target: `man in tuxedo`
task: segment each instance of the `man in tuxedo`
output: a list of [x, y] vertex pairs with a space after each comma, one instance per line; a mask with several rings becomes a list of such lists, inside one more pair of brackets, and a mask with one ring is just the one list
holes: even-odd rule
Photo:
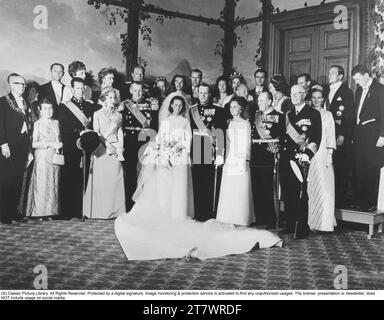
[[[191, 127], [193, 131], [192, 166], [192, 174], [194, 194], [195, 212], [195, 220], [204, 221], [215, 217], [213, 203], [214, 199], [215, 169], [215, 165], [220, 167], [224, 162], [225, 133], [227, 116], [219, 104], [212, 103], [211, 98], [211, 91], [209, 85], [202, 83], [199, 87], [199, 102], [190, 107], [189, 114], [191, 121]], [[217, 182], [219, 182], [221, 174], [218, 173]], [[219, 189], [219, 183], [217, 183], [217, 193]]]
[[343, 66], [335, 65], [330, 67], [328, 75], [329, 85], [324, 88], [325, 105], [326, 109], [332, 112], [333, 117], [335, 121], [335, 127], [337, 148], [333, 155], [335, 175], [335, 191], [336, 207], [342, 207], [348, 203], [346, 198], [348, 188], [349, 174], [351, 166], [351, 145], [353, 128], [354, 108], [354, 100], [352, 90], [348, 87], [347, 83], [343, 83], [344, 75], [345, 72]]
[[[85, 149], [90, 153], [93, 149], [81, 143], [81, 134], [88, 129], [92, 129], [92, 124], [93, 114], [97, 109], [95, 105], [83, 99], [84, 85], [84, 80], [80, 78], [73, 78], [71, 84], [73, 95], [72, 99], [68, 102], [59, 105], [57, 117], [59, 121], [65, 161], [62, 171], [60, 185], [60, 194], [62, 214], [65, 219], [82, 218], [83, 180], [83, 165], [87, 167], [87, 163], [83, 163], [82, 158], [83, 154], [82, 150]], [[93, 141], [91, 144], [94, 145]]]
[[124, 102], [124, 108], [122, 111], [123, 121], [124, 145], [124, 157], [125, 161], [123, 163], [125, 178], [125, 184], [127, 211], [130, 211], [134, 203], [132, 198], [137, 186], [137, 169], [139, 158], [139, 152], [141, 147], [147, 142], [147, 138], [154, 138], [154, 137], [158, 128], [158, 109], [154, 110], [150, 101], [144, 98], [143, 85], [141, 82], [134, 82], [131, 84], [130, 93], [132, 98]]
[[262, 69], [257, 69], [254, 74], [255, 84], [255, 88], [249, 91], [249, 96], [250, 94], [253, 98], [253, 100], [257, 105], [258, 101], [258, 98], [261, 93], [267, 91], [266, 83], [267, 73], [266, 71]]
[[383, 160], [384, 144], [384, 86], [371, 77], [371, 73], [365, 65], [357, 65], [352, 70], [352, 76], [359, 88], [356, 90], [355, 97], [356, 104], [354, 121], [355, 125], [353, 138], [354, 172], [354, 198], [355, 204], [361, 209], [365, 211], [375, 211], [377, 207], [378, 190], [380, 173], [380, 169]]
[[306, 73], [304, 73], [299, 75], [297, 80], [297, 84], [304, 88], [305, 92], [305, 102], [308, 104], [312, 103], [311, 102], [311, 94], [310, 90], [311, 86], [311, 82], [312, 80], [310, 74]]
[[0, 214], [1, 222], [5, 224], [11, 224], [13, 220], [18, 220], [17, 215], [17, 206], [20, 199], [24, 172], [27, 163], [31, 145], [30, 137], [31, 125], [27, 103], [22, 96], [25, 89], [25, 79], [16, 73], [8, 75], [7, 81], [10, 87], [11, 92], [0, 98], [0, 145], [1, 149], [0, 160]]
[[199, 101], [199, 86], [202, 80], [203, 74], [201, 70], [199, 69], [193, 69], [190, 73], [191, 87], [185, 92], [191, 96], [191, 101], [193, 105]]
[[281, 232], [285, 234], [294, 233], [299, 240], [308, 237], [309, 233], [308, 218], [308, 197], [306, 187], [306, 180], [305, 173], [309, 166], [310, 159], [314, 156], [317, 151], [321, 141], [322, 130], [321, 117], [320, 113], [305, 102], [305, 89], [299, 85], [294, 85], [291, 89], [291, 99], [294, 106], [286, 115], [286, 130], [282, 141], [281, 160], [280, 164], [281, 182], [282, 193], [284, 202], [284, 211], [287, 222], [286, 228]]
[[59, 63], [53, 63], [50, 68], [51, 79], [52, 80], [40, 86], [38, 90], [39, 100], [45, 97], [49, 99], [52, 103], [54, 110], [54, 117], [57, 118], [58, 108], [61, 102], [68, 100], [64, 97], [71, 97], [72, 95], [69, 88], [64, 85], [61, 81], [64, 74], [64, 66]]

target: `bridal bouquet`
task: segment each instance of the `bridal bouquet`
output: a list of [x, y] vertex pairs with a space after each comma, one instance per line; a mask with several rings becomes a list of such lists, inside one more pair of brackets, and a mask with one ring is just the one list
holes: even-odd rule
[[147, 160], [151, 162], [166, 168], [171, 168], [178, 164], [181, 164], [185, 159], [186, 149], [185, 145], [174, 139], [169, 140], [165, 139], [164, 140], [155, 142], [153, 145], [148, 147], [146, 152]]

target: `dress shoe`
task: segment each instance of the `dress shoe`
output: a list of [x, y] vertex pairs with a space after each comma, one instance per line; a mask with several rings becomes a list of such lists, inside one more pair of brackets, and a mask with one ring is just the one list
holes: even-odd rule
[[11, 225], [12, 224], [12, 220], [1, 220], [1, 224]]
[[377, 211], [377, 207], [376, 206], [373, 206], [369, 207], [367, 211], [374, 212], [372, 211]]
[[13, 220], [17, 222], [23, 222], [21, 223], [28, 222], [28, 219], [26, 217], [20, 216], [18, 216]]

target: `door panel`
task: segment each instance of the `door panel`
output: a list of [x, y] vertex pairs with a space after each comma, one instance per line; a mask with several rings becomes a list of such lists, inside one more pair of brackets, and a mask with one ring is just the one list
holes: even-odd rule
[[286, 52], [284, 64], [284, 74], [289, 80], [291, 75], [296, 75], [303, 73], [318, 74], [314, 67], [317, 63], [318, 49], [318, 37], [317, 26], [313, 27], [308, 27], [295, 29], [286, 31], [285, 38], [285, 52]]
[[349, 75], [349, 62], [350, 49], [350, 30], [336, 30], [332, 24], [319, 25], [288, 30], [284, 32], [285, 45], [284, 47], [285, 51], [281, 54], [284, 59], [284, 75], [289, 79], [294, 75], [298, 75], [302, 73], [309, 73], [313, 80], [322, 84], [327, 82], [328, 69], [333, 65], [339, 65], [343, 66], [347, 75]]

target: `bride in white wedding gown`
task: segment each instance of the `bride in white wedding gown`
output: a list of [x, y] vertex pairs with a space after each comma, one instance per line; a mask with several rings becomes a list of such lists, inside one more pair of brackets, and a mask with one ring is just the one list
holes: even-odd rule
[[176, 96], [171, 100], [170, 109], [171, 114], [161, 122], [159, 132], [154, 142], [147, 149], [144, 155], [143, 164], [134, 198], [135, 204], [130, 212], [120, 215], [115, 222], [115, 233], [126, 255], [129, 260], [150, 260], [166, 258], [179, 258], [187, 256], [203, 259], [212, 258], [233, 254], [245, 253], [257, 246], [262, 248], [282, 245], [282, 240], [272, 233], [268, 231], [236, 226], [219, 222], [213, 219], [203, 223], [193, 220], [193, 192], [189, 156], [192, 135], [189, 120], [182, 116], [186, 107], [185, 101], [183, 97]]

